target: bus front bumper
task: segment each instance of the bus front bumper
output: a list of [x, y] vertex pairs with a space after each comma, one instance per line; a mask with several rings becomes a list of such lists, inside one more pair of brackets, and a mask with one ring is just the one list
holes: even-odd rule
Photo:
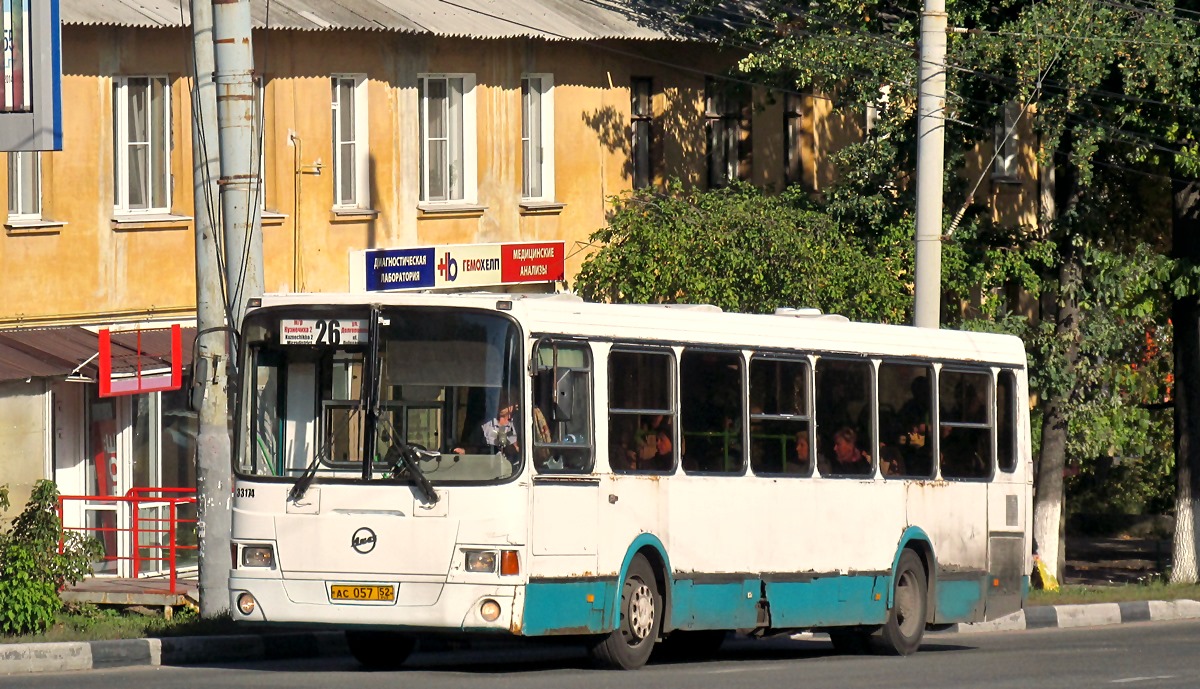
[[320, 580], [289, 580], [231, 576], [229, 580], [230, 615], [235, 621], [347, 626], [368, 626], [450, 631], [512, 632], [519, 634], [523, 588], [519, 586], [467, 583], [391, 582], [396, 585], [394, 601], [333, 601], [331, 587], [343, 582]]

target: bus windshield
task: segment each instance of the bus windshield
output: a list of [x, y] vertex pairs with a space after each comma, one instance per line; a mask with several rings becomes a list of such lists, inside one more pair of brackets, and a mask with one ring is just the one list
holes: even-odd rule
[[520, 397], [520, 335], [513, 321], [494, 313], [422, 308], [355, 307], [265, 309], [247, 318], [245, 332], [243, 430], [236, 466], [239, 475], [288, 478], [306, 483], [315, 479], [430, 482], [500, 482], [518, 474], [521, 467], [515, 408]]

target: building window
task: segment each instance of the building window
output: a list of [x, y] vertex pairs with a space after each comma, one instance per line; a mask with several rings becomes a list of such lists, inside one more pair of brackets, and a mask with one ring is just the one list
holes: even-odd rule
[[804, 114], [805, 106], [811, 97], [807, 94], [801, 93], [786, 93], [784, 99], [785, 178], [788, 185], [803, 182], [804, 150]]
[[419, 76], [420, 124], [421, 149], [420, 154], [421, 202], [473, 202], [475, 194], [476, 149], [475, 144], [474, 75], [456, 74], [431, 74]]
[[551, 74], [531, 74], [522, 78], [522, 144], [523, 176], [522, 195], [523, 199], [552, 200], [554, 196], [553, 153], [553, 86]]
[[13, 152], [8, 154], [8, 173], [9, 177], [8, 204], [10, 220], [35, 220], [41, 218], [41, 164], [39, 152]]
[[1017, 181], [1019, 174], [1018, 153], [1020, 141], [1017, 125], [1021, 115], [1021, 105], [1015, 102], [1010, 102], [1005, 105], [1003, 112], [1003, 122], [996, 125], [994, 134], [995, 156], [993, 164], [993, 178], [1004, 181]]
[[368, 145], [366, 76], [362, 74], [335, 75], [331, 78], [332, 94], [332, 126], [334, 169], [334, 208], [369, 208], [369, 154]]
[[647, 77], [632, 77], [631, 82], [632, 175], [633, 188], [640, 189], [649, 187], [653, 179], [653, 172], [651, 164], [651, 153], [653, 142], [653, 132], [652, 127], [653, 115], [652, 92], [652, 79]]
[[733, 180], [749, 178], [749, 146], [750, 140], [749, 121], [744, 115], [746, 100], [744, 89], [712, 78], [706, 78], [705, 111], [708, 145], [708, 175], [710, 188], [727, 187]]
[[144, 76], [140, 77], [115, 77], [113, 83], [114, 205], [117, 213], [168, 212], [170, 208], [170, 97], [168, 79], [162, 76]]

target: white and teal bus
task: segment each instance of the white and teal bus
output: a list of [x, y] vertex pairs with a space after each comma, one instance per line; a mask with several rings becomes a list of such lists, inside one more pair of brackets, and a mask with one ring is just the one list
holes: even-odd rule
[[351, 652], [366, 666], [385, 667], [401, 663], [422, 639], [440, 635], [577, 638], [605, 667], [642, 667], [657, 643], [681, 653], [711, 653], [732, 629], [759, 635], [805, 630], [827, 633], [840, 651], [916, 652], [927, 628], [996, 618], [1021, 609], [1031, 568], [1031, 465], [1026, 356], [1017, 337], [858, 323], [808, 310], [783, 310], [773, 315], [734, 314], [709, 306], [592, 304], [567, 294], [270, 294], [251, 306], [243, 324], [235, 450], [230, 602], [234, 619], [259, 623], [321, 625], [345, 630]]

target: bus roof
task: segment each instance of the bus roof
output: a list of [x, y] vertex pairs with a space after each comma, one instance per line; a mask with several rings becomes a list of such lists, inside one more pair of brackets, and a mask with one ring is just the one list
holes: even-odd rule
[[726, 312], [712, 305], [692, 304], [639, 305], [590, 303], [571, 293], [537, 294], [473, 292], [449, 293], [375, 292], [371, 293], [295, 293], [263, 295], [260, 306], [344, 305], [377, 304], [388, 305], [439, 306], [493, 310], [512, 314], [533, 335], [565, 335], [669, 344], [688, 343], [766, 349], [792, 349], [861, 355], [918, 357], [930, 359], [975, 361], [1023, 367], [1027, 364], [1022, 340], [1010, 335], [853, 322], [842, 316], [821, 314], [814, 309], [781, 309], [775, 314], [750, 314]]

